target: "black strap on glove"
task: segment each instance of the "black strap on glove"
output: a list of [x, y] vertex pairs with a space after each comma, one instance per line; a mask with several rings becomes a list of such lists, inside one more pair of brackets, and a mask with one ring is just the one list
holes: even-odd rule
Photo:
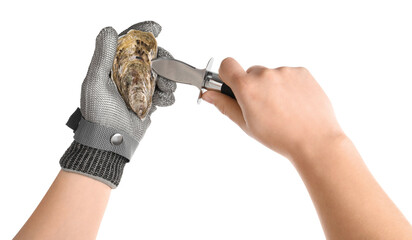
[[82, 116], [80, 108], [77, 108], [75, 112], [71, 115], [66, 124], [67, 126], [73, 130], [74, 133], [77, 129], [80, 121], [82, 117]]

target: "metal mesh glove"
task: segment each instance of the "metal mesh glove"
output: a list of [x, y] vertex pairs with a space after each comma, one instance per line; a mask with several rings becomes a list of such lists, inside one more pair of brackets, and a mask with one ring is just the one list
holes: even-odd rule
[[[96, 46], [94, 54], [81, 90], [81, 118], [75, 131], [74, 142], [64, 154], [60, 162], [63, 169], [67, 171], [76, 172], [98, 179], [112, 187], [118, 186], [124, 166], [132, 156], [137, 146], [150, 124], [150, 116], [156, 110], [156, 106], [168, 106], [174, 103], [175, 99], [173, 93], [176, 88], [176, 84], [168, 79], [158, 77], [151, 110], [143, 121], [133, 112], [128, 109], [117, 89], [115, 83], [111, 80], [110, 75], [117, 47], [118, 36], [116, 31], [111, 27], [105, 27], [96, 38]], [[134, 25], [122, 32], [120, 36], [127, 33], [130, 29], [151, 32], [156, 38], [161, 30], [160, 25], [152, 21], [146, 21]], [[158, 57], [173, 57], [167, 51], [159, 46], [158, 51]]]

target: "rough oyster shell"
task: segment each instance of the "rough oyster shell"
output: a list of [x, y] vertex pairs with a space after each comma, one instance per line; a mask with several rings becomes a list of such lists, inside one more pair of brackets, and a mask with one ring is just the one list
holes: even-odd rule
[[157, 56], [157, 43], [153, 33], [134, 30], [130, 30], [129, 32], [118, 39], [118, 45], [112, 69], [112, 78], [118, 89], [128, 108], [135, 112], [139, 118], [143, 120], [147, 115], [152, 105], [152, 97], [154, 93], [156, 83], [155, 81], [156, 77], [151, 70], [151, 60]]

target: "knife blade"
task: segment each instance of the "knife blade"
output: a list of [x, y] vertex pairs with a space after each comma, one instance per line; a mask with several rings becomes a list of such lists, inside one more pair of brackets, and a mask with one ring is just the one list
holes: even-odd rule
[[175, 59], [163, 58], [158, 58], [153, 60], [152, 61], [152, 69], [159, 75], [170, 80], [180, 83], [192, 85], [196, 87], [200, 90], [199, 99], [201, 98], [202, 92], [203, 89], [219, 91], [224, 94], [233, 98], [236, 99], [234, 94], [230, 87], [223, 82], [220, 78], [218, 74], [210, 71], [211, 67], [213, 63], [213, 58], [209, 60], [206, 69], [198, 69], [184, 62]]

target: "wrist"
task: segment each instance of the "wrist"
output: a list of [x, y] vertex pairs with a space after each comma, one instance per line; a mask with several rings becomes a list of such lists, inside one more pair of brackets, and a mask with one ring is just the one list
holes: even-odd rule
[[332, 156], [343, 149], [345, 149], [353, 145], [350, 140], [343, 131], [338, 131], [312, 140], [305, 144], [300, 144], [290, 155], [289, 159], [297, 168], [308, 167], [312, 167], [318, 165], [324, 161], [330, 161]]

